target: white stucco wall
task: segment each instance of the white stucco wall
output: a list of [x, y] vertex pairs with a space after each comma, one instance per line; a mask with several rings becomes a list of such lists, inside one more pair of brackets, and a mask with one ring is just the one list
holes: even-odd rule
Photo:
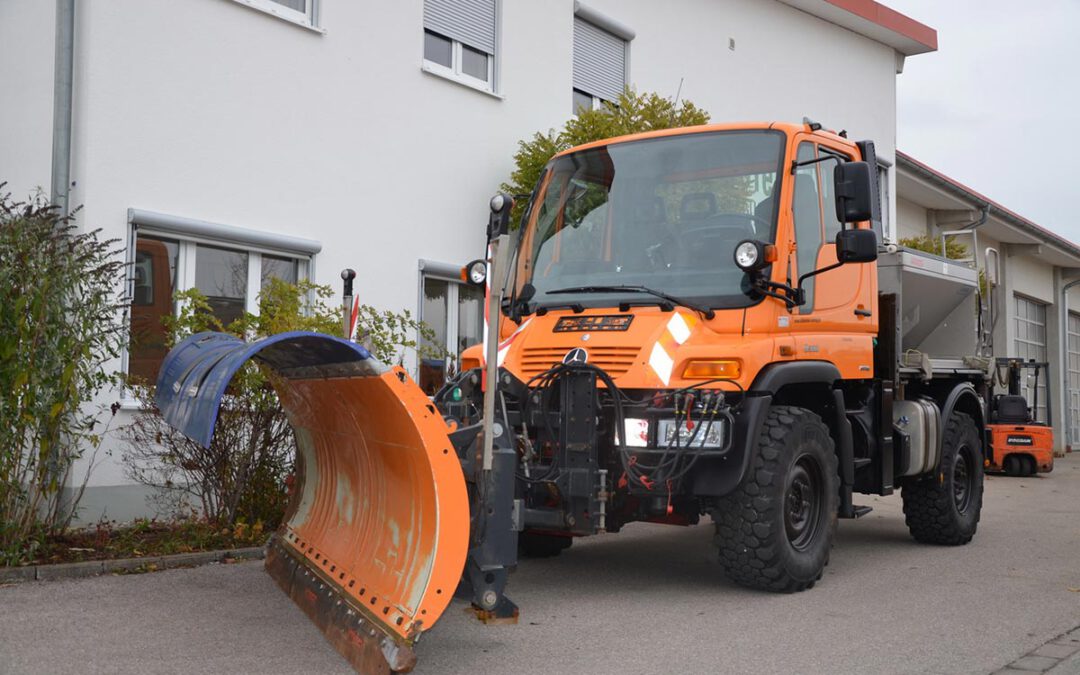
[[10, 192], [15, 199], [23, 200], [39, 188], [48, 196], [50, 188], [51, 166], [55, 12], [55, 3], [38, 0], [3, 0], [0, 4], [0, 69], [2, 73], [3, 103], [0, 107], [0, 182], [8, 182], [1, 191]]
[[895, 201], [898, 226], [898, 232], [899, 238], [907, 238], [923, 236], [927, 235], [927, 209], [909, 200], [898, 197]]
[[[128, 207], [320, 240], [314, 280], [339, 288], [338, 270], [353, 266], [361, 299], [385, 308], [416, 310], [418, 259], [460, 263], [482, 255], [488, 198], [508, 175], [518, 140], [563, 123], [571, 107], [573, 1], [500, 2], [498, 98], [421, 71], [423, 0], [380, 3], [323, 0], [320, 4], [321, 35], [228, 0], [85, 0], [78, 8], [72, 204], [83, 204], [81, 223], [103, 228], [107, 237], [125, 238]], [[880, 156], [891, 161], [895, 154], [895, 63], [893, 49], [780, 3], [757, 0], [685, 0], [676, 4], [639, 0], [595, 0], [587, 4], [633, 28], [637, 35], [630, 48], [630, 83], [673, 97], [682, 79], [681, 95], [711, 112], [715, 121], [774, 119], [796, 122], [806, 115], [855, 138], [874, 138]], [[18, 191], [48, 181], [52, 90], [52, 2], [6, 0], [0, 4], [0, 61], [6, 73], [27, 54], [34, 70], [18, 76], [36, 94], [25, 103], [0, 107], [0, 171]], [[90, 478], [91, 487], [126, 484], [117, 446], [111, 445]]]

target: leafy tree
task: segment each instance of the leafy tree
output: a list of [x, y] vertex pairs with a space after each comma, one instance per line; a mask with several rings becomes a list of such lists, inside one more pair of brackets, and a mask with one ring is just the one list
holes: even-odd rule
[[[548, 161], [559, 152], [585, 143], [617, 136], [648, 131], [705, 124], [709, 123], [709, 114], [688, 101], [677, 102], [654, 93], [639, 93], [628, 87], [614, 102], [604, 102], [599, 109], [580, 109], [578, 115], [569, 119], [561, 129], [535, 133], [530, 139], [520, 141], [514, 158], [515, 166], [508, 182], [501, 184], [500, 189], [511, 194], [530, 194], [538, 182]], [[526, 202], [522, 198], [515, 206], [513, 222], [518, 223]]]
[[105, 410], [93, 407], [97, 395], [116, 380], [106, 367], [119, 355], [125, 334], [121, 319], [124, 266], [116, 240], [100, 240], [99, 231], [79, 232], [72, 217], [64, 217], [40, 196], [27, 203], [13, 201], [0, 182], [0, 564], [16, 564], [32, 557], [43, 536], [64, 529], [73, 517], [81, 488], [65, 496], [74, 462], [87, 450], [99, 447]]

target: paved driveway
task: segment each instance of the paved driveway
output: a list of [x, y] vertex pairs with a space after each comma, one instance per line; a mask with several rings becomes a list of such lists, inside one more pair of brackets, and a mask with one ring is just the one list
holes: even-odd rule
[[[845, 673], [989, 673], [1080, 627], [1080, 456], [1060, 460], [1054, 474], [1036, 478], [989, 478], [979, 535], [967, 547], [943, 548], [916, 544], [906, 533], [898, 497], [861, 499], [875, 510], [861, 521], [844, 521], [823, 581], [806, 593], [783, 596], [746, 591], [725, 581], [710, 561], [710, 527], [629, 526], [622, 533], [581, 540], [559, 559], [523, 562], [511, 582], [511, 597], [523, 608], [517, 626], [482, 626], [455, 603], [418, 647], [418, 673]], [[325, 641], [262, 572], [257, 562], [130, 576], [26, 584], [0, 588], [0, 673], [216, 673], [349, 673]], [[1060, 663], [1056, 672], [1080, 672], [1080, 657]], [[1049, 661], [1023, 661], [1036, 667]]]

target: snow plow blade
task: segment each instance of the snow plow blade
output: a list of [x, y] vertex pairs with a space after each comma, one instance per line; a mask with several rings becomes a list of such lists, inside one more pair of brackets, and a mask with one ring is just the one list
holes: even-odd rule
[[297, 488], [285, 518], [269, 544], [265, 567], [285, 593], [292, 598], [355, 669], [364, 673], [406, 672], [416, 663], [412, 644], [443, 614], [461, 577], [469, 543], [469, 503], [460, 463], [447, 434], [447, 426], [435, 407], [402, 369], [385, 367], [357, 344], [326, 335], [293, 331], [250, 343], [223, 333], [200, 333], [180, 342], [165, 359], [157, 383], [156, 403], [167, 421], [196, 442], [209, 447], [225, 390], [236, 371], [251, 358], [274, 373], [272, 380], [297, 439]]

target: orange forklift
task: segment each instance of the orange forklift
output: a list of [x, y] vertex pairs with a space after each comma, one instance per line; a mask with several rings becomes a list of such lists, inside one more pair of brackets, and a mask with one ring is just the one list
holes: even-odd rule
[[[1049, 364], [1045, 362], [1028, 361], [1012, 358], [999, 358], [996, 362], [997, 369], [995, 382], [1007, 387], [1008, 393], [992, 395], [989, 430], [990, 450], [986, 457], [986, 471], [1003, 472], [1010, 476], [1027, 476], [1053, 471], [1053, 438], [1051, 401], [1048, 387], [1046, 393], [1046, 421], [1038, 421], [1039, 391], [1039, 379], [1041, 372], [1049, 373]], [[1025, 398], [1020, 394], [1022, 378], [1030, 371], [1029, 389], [1033, 394], [1033, 404], [1029, 407]], [[1003, 378], [1002, 369], [1007, 373]]]

